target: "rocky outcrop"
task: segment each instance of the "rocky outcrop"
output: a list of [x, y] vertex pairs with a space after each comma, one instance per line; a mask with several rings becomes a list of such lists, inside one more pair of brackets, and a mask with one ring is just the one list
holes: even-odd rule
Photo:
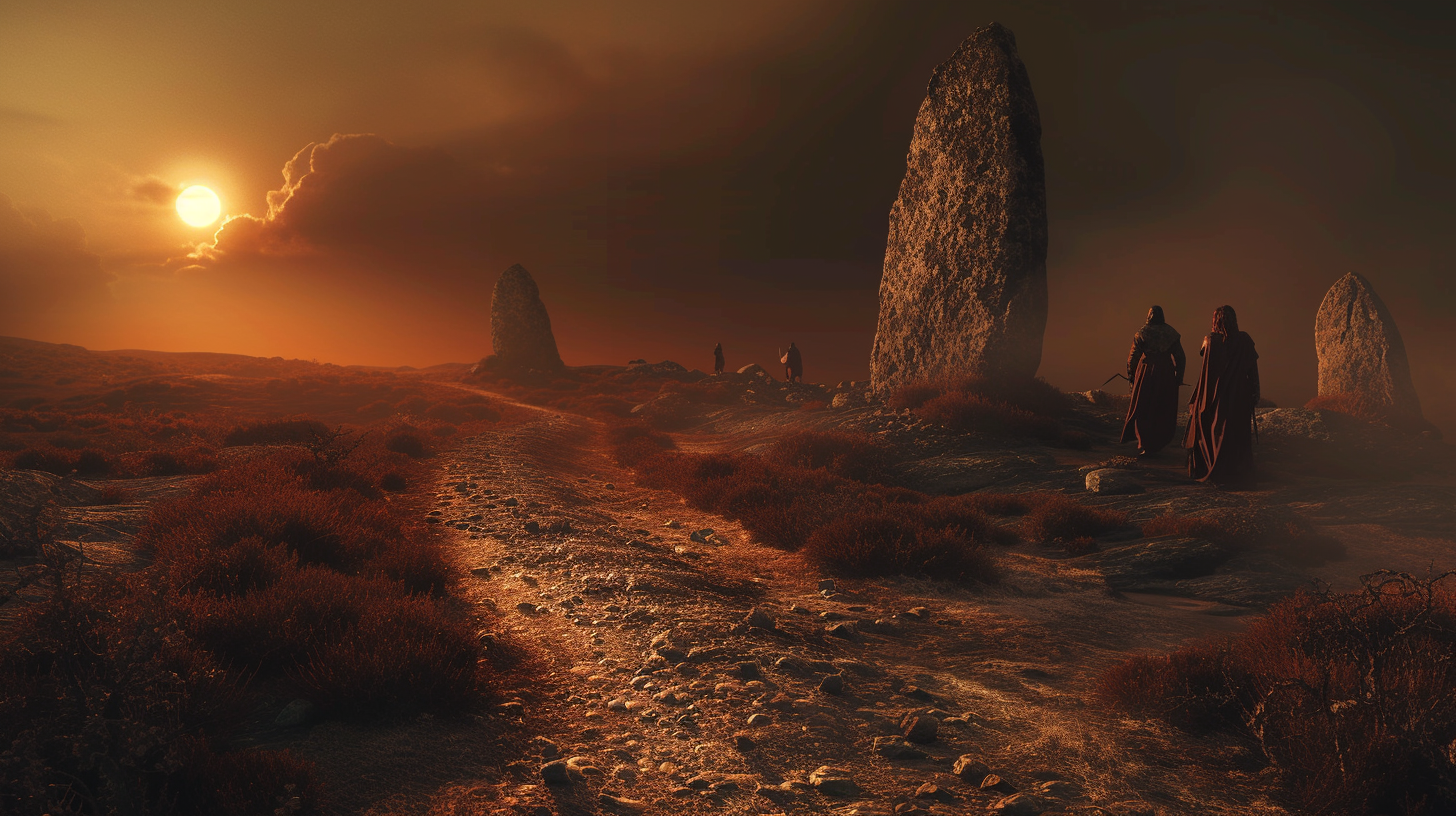
[[551, 327], [550, 319], [534, 279], [525, 268], [517, 263], [502, 273], [493, 291], [491, 310], [491, 335], [493, 354], [484, 361], [485, 367], [492, 370], [515, 371], [559, 369], [563, 367]]
[[1014, 34], [995, 22], [975, 32], [934, 72], [916, 121], [904, 178], [889, 217], [889, 232], [880, 291], [880, 310], [870, 370], [877, 392], [909, 381], [960, 375], [1031, 378], [1039, 366], [1047, 314], [1046, 268], [1047, 230], [1040, 118], [1027, 73], [1017, 54]]
[[1352, 272], [1347, 274], [1334, 284], [1323, 299], [1316, 316], [1315, 337], [1318, 362], [1318, 393], [1322, 403], [1335, 408], [1345, 405], [1354, 410], [1410, 420], [1420, 418], [1421, 410], [1411, 377], [1403, 340], [1388, 309], [1364, 277]]

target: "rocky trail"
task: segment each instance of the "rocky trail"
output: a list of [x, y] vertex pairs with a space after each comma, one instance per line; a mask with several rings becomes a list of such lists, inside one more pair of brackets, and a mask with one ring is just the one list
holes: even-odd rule
[[[1148, 723], [1119, 720], [1087, 704], [1097, 673], [1130, 651], [1166, 649], [1190, 638], [1238, 626], [1209, 602], [1113, 596], [1097, 571], [1046, 558], [1025, 544], [1006, 553], [1007, 577], [995, 588], [968, 588], [909, 578], [848, 581], [823, 577], [794, 554], [761, 547], [733, 522], [688, 509], [677, 496], [639, 488], [603, 454], [596, 422], [537, 409], [530, 418], [468, 441], [443, 458], [433, 519], [448, 530], [468, 571], [466, 597], [499, 617], [495, 637], [522, 645], [541, 661], [519, 687], [504, 689], [496, 714], [509, 722], [511, 748], [492, 771], [447, 785], [424, 810], [449, 813], [742, 812], [941, 813], [967, 812], [1140, 814], [1154, 811], [1216, 813], [1281, 812], [1247, 794], [1255, 785], [1230, 785], [1226, 767], [1201, 777], [1180, 759], [1190, 738]], [[406, 807], [398, 795], [386, 809]]]

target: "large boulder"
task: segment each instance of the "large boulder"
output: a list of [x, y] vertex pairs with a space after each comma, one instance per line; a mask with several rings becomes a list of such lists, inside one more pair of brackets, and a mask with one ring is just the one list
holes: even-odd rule
[[534, 279], [525, 268], [517, 263], [502, 273], [493, 291], [491, 310], [491, 335], [493, 353], [485, 362], [486, 367], [495, 370], [550, 370], [563, 368], [551, 326], [550, 319]]
[[878, 392], [908, 381], [961, 375], [1031, 378], [1039, 366], [1047, 317], [1046, 251], [1048, 242], [1040, 119], [1035, 99], [1011, 31], [994, 22], [971, 35], [950, 58], [935, 70], [917, 117], [905, 175], [889, 218], [889, 232], [880, 291], [880, 308], [871, 366], [873, 385]]
[[1315, 336], [1318, 365], [1318, 394], [1325, 406], [1338, 408], [1345, 404], [1351, 409], [1410, 420], [1420, 418], [1421, 410], [1411, 377], [1403, 340], [1388, 309], [1366, 279], [1352, 271], [1336, 282], [1325, 295], [1316, 315]]

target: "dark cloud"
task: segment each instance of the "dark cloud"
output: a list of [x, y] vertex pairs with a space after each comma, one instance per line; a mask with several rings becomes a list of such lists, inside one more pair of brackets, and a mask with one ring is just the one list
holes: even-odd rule
[[41, 210], [16, 207], [7, 196], [0, 195], [0, 334], [13, 334], [37, 325], [48, 313], [79, 302], [104, 297], [111, 275], [103, 270], [99, 256], [88, 249], [83, 229], [73, 220], [55, 220]]
[[375, 257], [400, 263], [425, 262], [440, 251], [450, 256], [467, 252], [492, 230], [482, 219], [487, 187], [485, 180], [440, 149], [404, 147], [370, 134], [337, 134], [324, 143], [307, 145], [283, 166], [283, 187], [268, 194], [266, 215], [229, 218], [216, 233], [213, 244], [201, 246], [191, 259], [205, 266], [219, 266], [264, 258], [314, 258], [331, 255]]
[[182, 189], [179, 185], [169, 183], [155, 176], [148, 176], [133, 181], [130, 186], [128, 192], [133, 199], [159, 206], [172, 206]]

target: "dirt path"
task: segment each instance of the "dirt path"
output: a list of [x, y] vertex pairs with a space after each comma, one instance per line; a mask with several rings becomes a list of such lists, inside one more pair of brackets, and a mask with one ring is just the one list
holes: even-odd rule
[[[536, 409], [529, 418], [467, 441], [443, 458], [435, 518], [447, 528], [469, 573], [464, 591], [470, 602], [498, 612], [499, 634], [528, 647], [541, 662], [520, 687], [503, 690], [499, 716], [515, 726], [486, 739], [490, 728], [417, 723], [406, 742], [448, 737], [451, 751], [429, 777], [442, 784], [427, 809], [438, 813], [749, 812], [959, 813], [992, 807], [1014, 789], [1049, 812], [1134, 814], [1157, 804], [1167, 813], [1280, 813], [1248, 792], [1259, 789], [1219, 773], [1191, 773], [1184, 759], [1189, 738], [1146, 723], [1120, 721], [1086, 705], [1089, 687], [1100, 670], [1130, 651], [1160, 649], [1237, 624], [1196, 603], [1112, 598], [1097, 575], [1046, 560], [1024, 546], [1006, 553], [1007, 579], [996, 588], [962, 588], [908, 579], [831, 583], [795, 555], [757, 546], [737, 524], [689, 509], [676, 496], [640, 488], [602, 452], [596, 422]], [[418, 798], [402, 794], [375, 802], [379, 811], [421, 810]], [[344, 726], [315, 729], [317, 739], [338, 739]], [[998, 790], [979, 787], [992, 771], [1002, 779]], [[919, 717], [918, 741], [901, 738]]]

